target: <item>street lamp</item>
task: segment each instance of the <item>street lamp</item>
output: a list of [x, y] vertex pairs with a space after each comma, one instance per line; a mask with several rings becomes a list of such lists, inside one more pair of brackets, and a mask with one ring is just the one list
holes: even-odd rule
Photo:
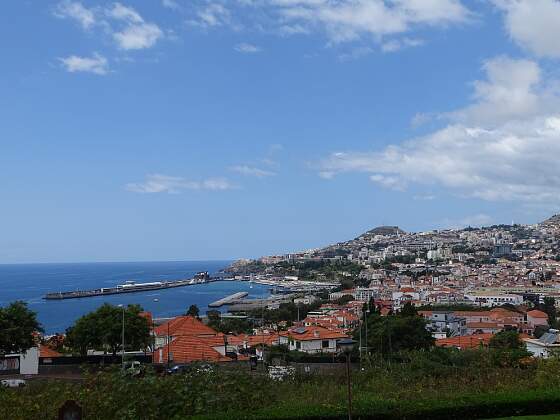
[[122, 308], [122, 343], [121, 362], [123, 372], [124, 370], [124, 361], [125, 343], [125, 338], [124, 334], [125, 330], [125, 308], [123, 304], [121, 304], [117, 306], [121, 308]]
[[352, 390], [351, 386], [350, 363], [350, 356], [356, 342], [355, 340], [348, 338], [337, 341], [338, 348], [345, 354], [346, 358], [346, 374], [347, 378], [348, 400], [348, 420], [352, 420]]

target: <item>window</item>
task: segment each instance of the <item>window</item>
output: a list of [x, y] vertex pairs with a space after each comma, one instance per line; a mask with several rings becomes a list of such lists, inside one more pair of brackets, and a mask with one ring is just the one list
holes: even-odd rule
[[322, 343], [322, 348], [328, 348], [329, 346], [329, 340], [323, 340]]
[[296, 349], [300, 349], [301, 348], [301, 344], [298, 340], [296, 343]]

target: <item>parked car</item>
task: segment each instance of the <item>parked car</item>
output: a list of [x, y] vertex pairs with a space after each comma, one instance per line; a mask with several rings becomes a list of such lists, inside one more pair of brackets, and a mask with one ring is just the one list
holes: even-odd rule
[[26, 381], [22, 379], [5, 379], [0, 381], [0, 384], [5, 387], [13, 388], [22, 387], [26, 386]]

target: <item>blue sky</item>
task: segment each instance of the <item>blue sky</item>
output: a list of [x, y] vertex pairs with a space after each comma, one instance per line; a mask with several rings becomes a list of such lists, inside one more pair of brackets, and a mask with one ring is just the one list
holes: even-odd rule
[[0, 147], [1, 207], [0, 262], [46, 262], [214, 259], [250, 257], [309, 248], [347, 239], [379, 224], [394, 224], [413, 231], [481, 224], [519, 222], [534, 223], [559, 210], [560, 179], [557, 158], [560, 154], [560, 86], [557, 66], [560, 55], [560, 2], [553, 0], [260, 0], [30, 1], [8, 0], [0, 17], [0, 42], [2, 54]]

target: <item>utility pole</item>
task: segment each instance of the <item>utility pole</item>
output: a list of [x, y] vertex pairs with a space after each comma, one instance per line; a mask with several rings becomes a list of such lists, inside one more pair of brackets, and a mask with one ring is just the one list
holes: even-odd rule
[[122, 337], [121, 335], [122, 341], [121, 361], [121, 365], [123, 372], [124, 370], [124, 363], [125, 343], [125, 309], [124, 305], [119, 305], [122, 309]]
[[167, 325], [167, 342], [168, 346], [167, 363], [167, 367], [169, 370], [170, 366], [170, 360], [171, 348], [170, 333], [169, 328], [170, 320], [168, 320]]

